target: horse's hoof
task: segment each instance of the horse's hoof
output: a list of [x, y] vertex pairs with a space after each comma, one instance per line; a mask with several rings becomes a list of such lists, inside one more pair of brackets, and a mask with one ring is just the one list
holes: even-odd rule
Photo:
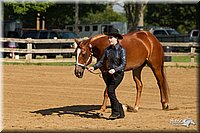
[[103, 115], [103, 113], [98, 113], [96, 114], [98, 117], [102, 117]]
[[127, 112], [138, 112], [139, 107], [134, 107], [127, 105]]
[[136, 112], [134, 113], [138, 112], [139, 108], [140, 107], [134, 107], [133, 112]]
[[167, 104], [163, 104], [162, 107], [163, 110], [168, 110], [169, 109], [169, 105]]

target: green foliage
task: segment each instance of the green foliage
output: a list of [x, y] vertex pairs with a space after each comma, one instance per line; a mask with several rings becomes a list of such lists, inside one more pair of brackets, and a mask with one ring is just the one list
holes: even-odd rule
[[[126, 17], [113, 11], [111, 6], [103, 4], [79, 4], [79, 22], [82, 23], [98, 23], [110, 21], [122, 21], [122, 22], [126, 21]], [[56, 4], [47, 9], [46, 18], [47, 26], [51, 28], [65, 28], [63, 27], [67, 24], [74, 24], [75, 16], [75, 4], [71, 3], [72, 4]]]
[[18, 2], [15, 0], [11, 1], [13, 2], [5, 2], [4, 5], [7, 9], [7, 7], [12, 7], [14, 12], [14, 13], [18, 14], [22, 14], [23, 15], [27, 14], [28, 11], [33, 10], [31, 11], [42, 12], [46, 12], [46, 9], [49, 8], [49, 7], [52, 3], [48, 1], [46, 2], [37, 2], [34, 0], [31, 2], [26, 2], [28, 1], [22, 2], [24, 1]]
[[[16, 0], [11, 1], [3, 3], [4, 7], [4, 19], [6, 20], [15, 19], [19, 19], [23, 21], [23, 26], [27, 28], [35, 28], [36, 18], [36, 12], [40, 12], [42, 16], [45, 16], [46, 23], [46, 27], [50, 29], [53, 28], [63, 28], [67, 24], [74, 24], [75, 16], [75, 3], [64, 4], [60, 3], [53, 3], [49, 1], [45, 2], [36, 2], [36, 0], [28, 0], [31, 2], [26, 2], [22, 1], [17, 3]], [[166, 26], [174, 28], [178, 31], [182, 33], [187, 33], [196, 27], [196, 16], [197, 12], [194, 4], [147, 4], [145, 9], [144, 20], [145, 26]], [[126, 10], [126, 14], [120, 14], [113, 11], [111, 5], [107, 4], [88, 4], [81, 3], [79, 6], [79, 23], [98, 23], [110, 21], [120, 21], [122, 22], [127, 21], [130, 19], [136, 20], [135, 16], [136, 16], [137, 12], [131, 13], [138, 7], [131, 5], [130, 12], [129, 16]], [[134, 24], [130, 25], [134, 27]]]
[[194, 4], [148, 4], [147, 7], [145, 15], [145, 25], [158, 26], [166, 26], [171, 27], [182, 33], [187, 33], [196, 27], [196, 9]]
[[[75, 4], [73, 3], [69, 3], [71, 4], [55, 4], [47, 9], [47, 11], [45, 15], [46, 17], [46, 26], [50, 28], [64, 28], [66, 24], [74, 24], [75, 16]], [[103, 12], [105, 10], [106, 6], [103, 4], [79, 4], [79, 19], [80, 23], [83, 23], [85, 18], [87, 18], [89, 12], [92, 13]]]
[[126, 21], [126, 17], [125, 16], [118, 13], [114, 12], [111, 6], [109, 5], [107, 5], [105, 10], [102, 12], [97, 11], [96, 13], [90, 12], [87, 13], [87, 17], [83, 18], [82, 17], [82, 22], [85, 23], [100, 23], [112, 21], [117, 21], [124, 22]]
[[64, 27], [67, 23], [71, 23], [74, 22], [74, 6], [76, 5], [72, 4], [55, 4], [53, 5], [47, 9], [47, 12], [45, 13], [46, 19], [46, 26], [50, 28], [64, 28]]

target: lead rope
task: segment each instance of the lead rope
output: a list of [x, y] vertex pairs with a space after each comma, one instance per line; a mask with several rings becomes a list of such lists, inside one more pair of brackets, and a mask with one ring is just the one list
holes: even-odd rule
[[98, 75], [96, 74], [101, 74], [101, 72], [93, 72], [89, 70], [88, 69], [90, 68], [86, 66], [85, 69], [87, 70], [91, 73], [94, 74]]

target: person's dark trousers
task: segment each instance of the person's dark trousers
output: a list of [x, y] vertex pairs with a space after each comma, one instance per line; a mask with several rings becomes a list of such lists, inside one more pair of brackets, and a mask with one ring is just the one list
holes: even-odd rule
[[110, 115], [117, 116], [115, 115], [120, 115], [121, 118], [125, 117], [124, 111], [122, 105], [118, 100], [116, 96], [116, 95], [115, 91], [118, 86], [121, 82], [124, 76], [124, 72], [117, 72], [112, 75], [110, 74], [107, 74], [106, 78], [105, 76], [107, 86], [108, 88], [108, 94], [110, 101], [112, 110], [112, 114]]

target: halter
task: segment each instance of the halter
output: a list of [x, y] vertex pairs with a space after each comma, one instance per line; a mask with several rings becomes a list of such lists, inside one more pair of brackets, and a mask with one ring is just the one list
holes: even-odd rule
[[77, 55], [76, 64], [74, 65], [80, 66], [84, 68], [88, 69], [87, 65], [90, 65], [88, 64], [91, 59], [93, 54], [92, 50], [92, 46], [93, 45], [89, 44], [90, 52], [89, 58], [87, 59], [86, 63], [83, 64], [78, 62], [78, 58], [80, 53], [81, 53], [81, 49], [79, 48], [77, 48]]
[[[82, 64], [78, 62], [78, 58], [81, 51], [80, 52], [80, 48], [77, 48], [77, 55], [76, 64], [74, 65], [80, 66], [87, 69], [88, 71], [88, 66], [87, 68], [88, 62], [89, 62], [93, 55], [92, 49], [92, 45], [90, 43], [89, 45], [90, 51], [90, 55], [88, 59], [85, 64]], [[99, 35], [95, 35], [97, 36], [92, 37], [91, 41], [95, 41], [94, 40], [105, 36], [107, 35], [101, 34]], [[75, 41], [75, 46], [77, 46], [77, 44]], [[90, 70], [90, 72], [91, 72], [91, 71]]]
[[89, 45], [90, 51], [90, 55], [86, 62], [86, 63], [83, 64], [78, 62], [78, 58], [80, 53], [81, 53], [81, 49], [79, 48], [77, 48], [77, 55], [76, 64], [74, 65], [79, 66], [87, 70], [91, 73], [94, 74], [99, 74], [97, 75], [101, 74], [101, 72], [95, 73], [97, 72], [93, 72], [88, 70], [89, 68], [86, 66], [90, 64], [88, 64], [93, 55], [92, 49], [92, 45], [90, 43]]

